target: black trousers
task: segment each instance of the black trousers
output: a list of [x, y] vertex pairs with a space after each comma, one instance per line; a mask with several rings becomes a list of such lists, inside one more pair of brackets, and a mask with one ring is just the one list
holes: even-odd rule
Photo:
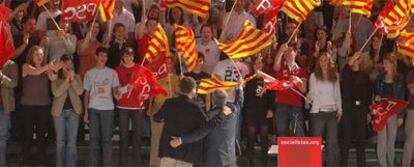
[[364, 106], [358, 106], [350, 104], [346, 105], [345, 103], [343, 115], [341, 121], [339, 125], [340, 136], [341, 160], [341, 166], [348, 166], [348, 153], [351, 146], [352, 142], [354, 142], [356, 148], [357, 154], [357, 166], [361, 166], [361, 167], [365, 166], [365, 150], [364, 152], [366, 141], [366, 135], [367, 115], [368, 107]]
[[[46, 149], [47, 143], [46, 138], [46, 134], [49, 127], [50, 113], [50, 106], [34, 106], [22, 105], [20, 110], [24, 113], [23, 121], [24, 119], [23, 126], [24, 127], [23, 134], [23, 146], [22, 150], [23, 160], [23, 165], [33, 165], [31, 160], [36, 160], [35, 164], [36, 163], [40, 165], [45, 165], [46, 157]], [[32, 152], [33, 146], [37, 146], [37, 153], [33, 154]], [[36, 134], [36, 139], [34, 143], [33, 137], [34, 131]]]
[[127, 165], [128, 163], [128, 155], [129, 138], [130, 140], [129, 133], [129, 126], [131, 121], [132, 129], [132, 135], [133, 155], [134, 159], [133, 160], [134, 164], [140, 165], [144, 165], [140, 163], [142, 163], [141, 156], [141, 145], [142, 141], [141, 136], [142, 138], [143, 120], [144, 122], [143, 115], [144, 113], [140, 110], [130, 110], [118, 109], [119, 113], [119, 120], [120, 142], [120, 164], [123, 165]]

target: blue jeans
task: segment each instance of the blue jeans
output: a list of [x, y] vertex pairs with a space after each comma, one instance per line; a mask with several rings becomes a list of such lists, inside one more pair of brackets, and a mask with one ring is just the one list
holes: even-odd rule
[[4, 109], [1, 106], [0, 109], [0, 167], [4, 167], [7, 166], [6, 163], [7, 142], [9, 136], [9, 132], [8, 132], [10, 125], [10, 120], [9, 113], [5, 113]]
[[56, 166], [61, 167], [65, 166], [70, 167], [75, 167], [77, 160], [77, 148], [76, 144], [78, 128], [80, 119], [80, 115], [76, 113], [73, 109], [62, 110], [61, 116], [53, 117], [56, 135]]
[[113, 110], [103, 110], [89, 109], [89, 115], [90, 121], [89, 125], [90, 129], [90, 166], [112, 166], [112, 134], [113, 130], [114, 112]]
[[275, 112], [276, 126], [277, 132], [279, 136], [288, 136], [289, 132], [289, 127], [292, 127], [291, 131], [294, 136], [304, 136], [304, 123], [303, 112], [302, 108], [297, 107], [293, 106], [287, 105], [278, 104]]

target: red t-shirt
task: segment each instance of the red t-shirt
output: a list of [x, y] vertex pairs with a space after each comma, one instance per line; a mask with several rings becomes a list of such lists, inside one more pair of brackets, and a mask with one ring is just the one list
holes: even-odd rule
[[[298, 107], [303, 107], [303, 98], [295, 92], [290, 89], [286, 90], [278, 91], [276, 94], [275, 102], [278, 104], [283, 104]], [[282, 67], [279, 72], [276, 73], [276, 78], [282, 80], [290, 80], [291, 75], [292, 76], [296, 76], [302, 79], [303, 78], [307, 79], [308, 77], [308, 73], [306, 69], [302, 68], [297, 65], [292, 69], [290, 71], [287, 65], [283, 64]]]
[[[118, 102], [117, 107], [121, 109], [128, 109], [133, 110], [140, 109], [144, 109], [144, 100], [141, 98], [139, 98], [139, 93], [134, 89], [133, 89], [129, 98], [127, 98], [129, 93], [128, 92], [123, 94], [121, 98]], [[132, 77], [133, 72], [139, 69], [141, 65], [136, 64], [132, 67], [128, 68], [123, 66], [119, 66], [115, 69], [118, 75], [120, 83], [120, 86], [123, 87], [127, 85], [130, 81]]]

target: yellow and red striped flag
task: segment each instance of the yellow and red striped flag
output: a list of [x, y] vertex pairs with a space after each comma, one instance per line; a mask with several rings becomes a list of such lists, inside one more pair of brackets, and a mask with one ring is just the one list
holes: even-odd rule
[[114, 14], [115, 0], [102, 0], [100, 4], [99, 5], [99, 11], [101, 18], [102, 21], [105, 22], [112, 19]]
[[332, 0], [328, 2], [330, 3], [329, 4], [336, 6], [342, 5], [346, 6], [349, 6], [352, 13], [354, 13], [364, 15], [368, 17], [370, 17], [373, 4], [373, 1], [375, 0]]
[[226, 90], [235, 86], [239, 84], [236, 82], [223, 82], [219, 80], [216, 76], [212, 75], [211, 78], [202, 79], [198, 87], [197, 93], [202, 94], [208, 94], [218, 89], [222, 89]]
[[410, 19], [409, 17], [411, 4], [411, 0], [399, 0], [394, 6], [391, 10], [386, 13], [383, 20], [385, 25], [389, 30], [390, 31], [388, 35], [386, 36], [389, 38], [396, 38], [400, 33], [405, 28], [408, 23]]
[[321, 0], [286, 0], [286, 1], [282, 7], [281, 10], [285, 13], [291, 18], [297, 21], [298, 22], [302, 22], [305, 20], [306, 20], [308, 14], [317, 7], [321, 5]]
[[202, 17], [205, 18], [208, 16], [209, 8], [211, 4], [211, 0], [166, 0], [165, 3], [167, 7], [171, 8], [175, 7], [179, 7], [186, 11], [190, 12], [191, 13]]
[[176, 24], [175, 26], [175, 30], [176, 44], [178, 56], [183, 56], [184, 58], [185, 63], [187, 67], [188, 71], [191, 71], [196, 67], [197, 63], [198, 53], [196, 47], [195, 35], [194, 34], [192, 30], [192, 29], [181, 26]]
[[38, 5], [36, 6], [42, 6], [49, 2], [49, 0], [37, 0], [33, 1]]
[[408, 56], [412, 59], [414, 58], [414, 33], [412, 32], [402, 31], [404, 32], [401, 32], [400, 36], [396, 43], [397, 43], [397, 48], [398, 53]]
[[268, 46], [271, 45], [272, 41], [270, 37], [267, 34], [267, 33], [255, 28], [253, 24], [246, 20], [245, 19], [242, 32], [239, 35], [234, 41], [228, 44], [221, 43], [216, 40], [216, 42], [220, 50], [227, 54], [229, 56], [234, 59], [241, 58], [253, 55], [257, 53]]
[[170, 51], [168, 43], [168, 38], [164, 30], [161, 26], [162, 25], [158, 24], [155, 31], [151, 38], [149, 42], [147, 52], [146, 50], [145, 58], [150, 62], [160, 56], [164, 56], [168, 58], [170, 58]]

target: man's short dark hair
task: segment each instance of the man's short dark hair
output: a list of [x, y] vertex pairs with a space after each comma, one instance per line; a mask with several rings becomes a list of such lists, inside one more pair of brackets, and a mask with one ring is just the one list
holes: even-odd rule
[[180, 80], [179, 86], [181, 93], [186, 94], [190, 94], [196, 87], [196, 82], [193, 78], [189, 77], [185, 77]]
[[99, 55], [99, 53], [104, 53], [108, 55], [108, 49], [107, 48], [100, 46], [102, 47], [98, 47], [96, 50], [96, 55]]
[[218, 107], [222, 107], [226, 105], [228, 96], [227, 92], [223, 91], [225, 90], [219, 89], [217, 90], [215, 90], [212, 95], [212, 100], [214, 105]]

